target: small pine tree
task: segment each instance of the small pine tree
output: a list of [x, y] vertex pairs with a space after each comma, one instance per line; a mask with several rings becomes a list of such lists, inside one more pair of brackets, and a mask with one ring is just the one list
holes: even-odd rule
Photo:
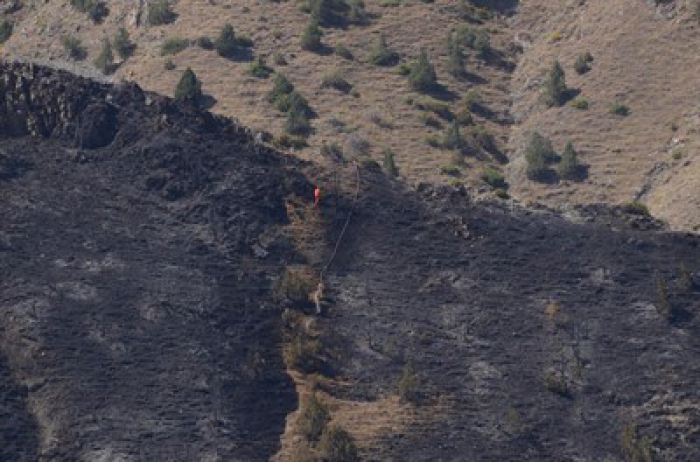
[[4, 43], [11, 37], [13, 29], [13, 24], [6, 20], [0, 20], [0, 44]]
[[214, 42], [214, 46], [218, 54], [223, 57], [229, 57], [234, 54], [237, 49], [237, 41], [233, 27], [230, 23], [226, 23], [222, 28], [218, 36]]
[[378, 66], [390, 66], [396, 64], [399, 59], [399, 54], [388, 47], [384, 34], [380, 34], [375, 45], [373, 50], [370, 55], [369, 62]]
[[301, 37], [300, 41], [302, 49], [309, 51], [316, 51], [322, 48], [322, 39], [323, 33], [319, 26], [319, 22], [312, 18], [307, 26], [304, 30]]
[[547, 165], [556, 160], [556, 154], [552, 146], [551, 141], [546, 138], [537, 132], [533, 132], [525, 153], [525, 158], [527, 162], [527, 176], [532, 180], [539, 181], [544, 179], [548, 171]]
[[105, 74], [109, 74], [114, 71], [114, 58], [111, 44], [109, 40], [105, 39], [103, 42], [101, 50], [94, 63], [97, 68], [101, 70]]
[[395, 163], [394, 154], [392, 150], [386, 147], [383, 152], [383, 166], [385, 173], [391, 177], [398, 177], [399, 173], [398, 169]]
[[330, 420], [330, 414], [326, 406], [317, 398], [315, 394], [310, 395], [306, 404], [300, 414], [297, 423], [297, 430], [307, 441], [312, 442], [318, 441]]
[[202, 95], [201, 87], [201, 83], [192, 69], [188, 67], [183, 73], [175, 91], [175, 99], [182, 101], [196, 101], [200, 99]]
[[287, 78], [284, 74], [277, 73], [274, 80], [273, 88], [268, 95], [268, 101], [279, 107], [281, 100], [294, 91], [294, 86]]
[[566, 145], [561, 157], [561, 162], [559, 166], [559, 176], [564, 179], [574, 179], [580, 174], [581, 165], [578, 159], [578, 155], [574, 148], [573, 144], [570, 140]]
[[448, 46], [448, 70], [450, 74], [457, 78], [463, 78], [466, 76], [464, 55], [462, 49], [457, 42], [456, 42], [452, 33], [451, 32], [448, 36], [447, 48]]
[[134, 49], [134, 45], [131, 41], [128, 31], [122, 26], [118, 31], [114, 38], [113, 43], [114, 48], [120, 58], [125, 59], [132, 55]]
[[574, 64], [574, 68], [577, 73], [581, 75], [587, 73], [590, 69], [590, 64], [593, 60], [591, 53], [585, 52], [587, 53], [580, 54], [577, 58]]
[[320, 460], [331, 462], [360, 462], [359, 458], [357, 448], [351, 435], [342, 428], [336, 425], [331, 425], [325, 429], [321, 437], [317, 448], [320, 456]]
[[267, 78], [273, 71], [266, 63], [265, 59], [261, 56], [257, 56], [251, 64], [248, 71], [251, 76], [258, 78]]
[[428, 92], [435, 89], [437, 86], [437, 76], [434, 67], [430, 62], [426, 52], [422, 49], [420, 55], [417, 61], [412, 67], [408, 77], [409, 85], [413, 90], [423, 92]]
[[545, 103], [549, 106], [561, 106], [565, 101], [565, 97], [567, 90], [564, 71], [559, 61], [555, 61], [554, 65], [550, 71], [548, 79], [545, 88]]

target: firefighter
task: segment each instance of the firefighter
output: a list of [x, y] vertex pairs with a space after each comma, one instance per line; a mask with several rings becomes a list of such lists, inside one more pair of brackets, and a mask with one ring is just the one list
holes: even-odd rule
[[316, 186], [314, 193], [315, 206], [318, 207], [320, 206], [321, 198], [321, 190], [319, 186]]

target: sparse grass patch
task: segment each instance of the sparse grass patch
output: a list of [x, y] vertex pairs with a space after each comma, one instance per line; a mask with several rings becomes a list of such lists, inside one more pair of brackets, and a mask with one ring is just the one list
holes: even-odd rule
[[311, 394], [300, 413], [297, 423], [297, 430], [301, 436], [311, 443], [318, 441], [323, 433], [327, 425], [330, 421], [330, 413], [328, 409], [318, 398], [315, 394]]
[[275, 285], [273, 290], [273, 294], [276, 300], [281, 301], [287, 301], [297, 305], [305, 305], [309, 303], [309, 295], [314, 289], [316, 282], [307, 274], [301, 270], [293, 268], [287, 268], [282, 277]]
[[302, 149], [309, 146], [307, 140], [303, 137], [298, 136], [294, 136], [284, 133], [275, 138], [273, 145], [278, 148], [285, 149], [293, 148], [294, 149]]
[[628, 423], [623, 426], [620, 436], [620, 445], [627, 459], [632, 462], [654, 462], [654, 454], [651, 439], [647, 436], [640, 436], [637, 425], [634, 423]]
[[318, 452], [321, 460], [327, 462], [359, 462], [359, 458], [357, 448], [353, 439], [348, 432], [338, 425], [329, 425], [323, 432], [317, 447]]
[[587, 99], [583, 98], [577, 98], [573, 100], [570, 103], [573, 108], [581, 110], [587, 110], [589, 107], [589, 103]]
[[398, 383], [397, 390], [400, 401], [407, 403], [417, 403], [420, 398], [420, 381], [418, 376], [410, 364], [406, 364], [402, 370], [401, 376]]

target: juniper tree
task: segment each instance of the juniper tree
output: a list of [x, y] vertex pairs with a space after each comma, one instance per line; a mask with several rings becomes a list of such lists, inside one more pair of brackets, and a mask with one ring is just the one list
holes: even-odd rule
[[218, 54], [223, 57], [230, 57], [237, 50], [237, 42], [233, 26], [227, 22], [221, 30], [218, 36], [214, 42], [214, 46]]
[[558, 60], [554, 64], [550, 72], [545, 87], [545, 103], [549, 106], [561, 106], [565, 101], [565, 97], [567, 89], [564, 70]]
[[302, 49], [309, 51], [315, 51], [319, 50], [322, 46], [322, 39], [323, 33], [319, 26], [319, 22], [312, 18], [307, 26], [303, 32], [300, 40]]
[[556, 159], [556, 154], [553, 149], [551, 141], [546, 138], [537, 132], [533, 132], [525, 152], [525, 158], [527, 162], [527, 177], [533, 180], [543, 180], [547, 173], [547, 166]]
[[192, 69], [188, 67], [183, 73], [181, 78], [175, 90], [175, 99], [182, 101], [196, 101], [200, 99], [202, 95], [201, 87], [201, 83]]
[[447, 45], [448, 49], [448, 70], [453, 77], [461, 78], [465, 77], [466, 73], [465, 68], [464, 55], [461, 46], [455, 41], [453, 33], [449, 33]]
[[398, 177], [399, 173], [398, 169], [395, 163], [394, 154], [392, 150], [386, 147], [383, 152], [383, 166], [385, 173], [391, 177]]
[[571, 141], [568, 141], [561, 156], [561, 162], [559, 166], [559, 176], [564, 179], [573, 179], [577, 177], [580, 171], [581, 165], [578, 159], [578, 156]]
[[430, 62], [426, 52], [422, 49], [417, 62], [412, 66], [408, 76], [409, 86], [414, 90], [422, 92], [428, 92], [435, 89], [437, 86], [437, 76], [434, 67]]

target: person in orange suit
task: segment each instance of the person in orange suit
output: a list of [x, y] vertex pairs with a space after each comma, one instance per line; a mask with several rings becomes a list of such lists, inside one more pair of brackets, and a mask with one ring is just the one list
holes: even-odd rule
[[314, 191], [315, 206], [317, 207], [320, 205], [321, 197], [321, 191], [319, 186], [316, 186], [315, 190]]

